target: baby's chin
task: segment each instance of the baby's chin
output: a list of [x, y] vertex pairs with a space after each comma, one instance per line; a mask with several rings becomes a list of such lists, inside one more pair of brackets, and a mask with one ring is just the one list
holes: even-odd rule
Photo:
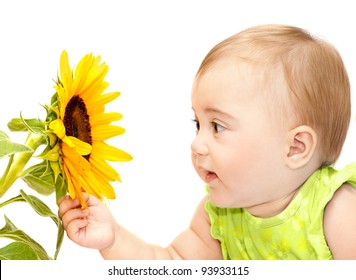
[[240, 208], [242, 207], [237, 205], [231, 201], [231, 197], [222, 196], [222, 197], [214, 193], [214, 190], [210, 190], [209, 198], [212, 204], [217, 207], [220, 208]]

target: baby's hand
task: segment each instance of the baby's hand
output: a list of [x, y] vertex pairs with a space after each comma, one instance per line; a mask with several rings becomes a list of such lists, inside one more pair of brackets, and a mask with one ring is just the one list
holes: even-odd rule
[[87, 201], [88, 208], [82, 210], [78, 199], [72, 200], [68, 195], [59, 200], [59, 207], [58, 214], [62, 221], [63, 226], [66, 231], [69, 238], [79, 245], [86, 247], [101, 250], [111, 247], [115, 243], [117, 224], [108, 208], [92, 195]]

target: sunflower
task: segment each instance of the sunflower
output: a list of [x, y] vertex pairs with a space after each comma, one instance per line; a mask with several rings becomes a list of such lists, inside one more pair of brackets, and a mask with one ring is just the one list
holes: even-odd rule
[[58, 160], [60, 172], [64, 178], [67, 186], [67, 190], [71, 198], [78, 198], [83, 208], [87, 207], [83, 192], [101, 199], [105, 197], [109, 199], [115, 199], [115, 192], [110, 182], [115, 181], [121, 181], [118, 172], [106, 161], [128, 161], [132, 159], [131, 155], [106, 143], [105, 140], [115, 136], [123, 134], [125, 130], [121, 127], [111, 124], [111, 122], [120, 120], [123, 115], [113, 112], [105, 112], [105, 105], [120, 96], [119, 92], [103, 93], [109, 84], [104, 79], [108, 71], [108, 66], [104, 63], [100, 63], [100, 56], [86, 55], [82, 58], [76, 68], [72, 70], [69, 65], [68, 54], [63, 50], [60, 60], [60, 74], [55, 86], [56, 92], [56, 102], [57, 106], [53, 109], [58, 117], [50, 121], [48, 125], [51, 133], [55, 134], [58, 140], [53, 150], [58, 151], [59, 156]]

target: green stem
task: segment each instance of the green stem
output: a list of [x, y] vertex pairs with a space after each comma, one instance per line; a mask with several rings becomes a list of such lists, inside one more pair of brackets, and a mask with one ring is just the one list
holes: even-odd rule
[[43, 142], [43, 136], [33, 133], [29, 133], [28, 137], [26, 140], [25, 145], [33, 149], [33, 152], [26, 152], [18, 153], [15, 157], [11, 156], [8, 166], [5, 172], [0, 179], [0, 199], [19, 177], [20, 177], [25, 166], [32, 156], [34, 152]]

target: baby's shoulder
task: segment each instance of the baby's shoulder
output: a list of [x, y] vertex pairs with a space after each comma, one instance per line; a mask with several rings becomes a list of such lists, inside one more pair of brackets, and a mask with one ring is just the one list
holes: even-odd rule
[[[325, 210], [333, 211], [346, 211], [351, 208], [348, 207], [356, 207], [356, 186], [354, 186], [348, 183], [344, 183], [340, 188], [336, 190], [332, 198], [328, 204], [327, 205]], [[356, 213], [350, 213], [350, 215], [354, 215]]]
[[331, 251], [335, 259], [356, 259], [356, 187], [346, 183], [337, 190], [332, 198], [325, 208], [324, 217], [324, 231], [326, 240]]

